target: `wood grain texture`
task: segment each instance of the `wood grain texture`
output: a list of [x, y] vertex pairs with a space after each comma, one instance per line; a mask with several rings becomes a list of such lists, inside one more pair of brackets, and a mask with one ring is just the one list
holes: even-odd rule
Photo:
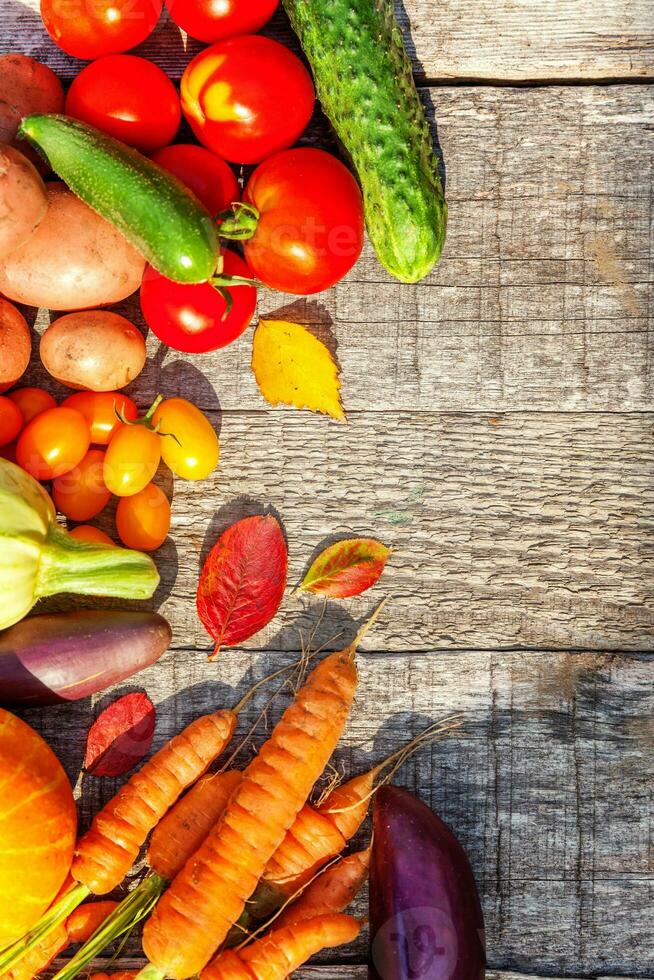
[[[392, 651], [478, 647], [566, 648], [650, 650], [654, 649], [654, 577], [652, 573], [651, 524], [654, 511], [654, 466], [651, 415], [510, 413], [506, 415], [355, 414], [347, 427], [291, 410], [278, 412], [225, 414], [221, 423], [222, 457], [218, 472], [203, 485], [175, 481], [171, 537], [157, 556], [163, 579], [156, 602], [174, 625], [176, 646], [209, 650], [212, 644], [196, 617], [195, 592], [201, 560], [225, 526], [242, 516], [272, 508], [284, 524], [290, 547], [290, 585], [298, 583], [318, 550], [337, 536], [374, 535], [395, 550], [376, 589], [349, 603], [331, 603], [320, 633], [321, 642], [365, 613], [377, 597], [392, 595], [391, 609], [367, 644], [374, 649]], [[279, 615], [252, 644], [281, 650], [299, 650], [298, 628], [306, 631], [321, 601], [320, 597], [288, 597]], [[113, 534], [111, 507], [97, 522]], [[163, 487], [171, 494], [172, 482], [162, 478]]]
[[[496, 80], [503, 81], [639, 79], [654, 76], [654, 22], [649, 0], [623, 0], [619, 4], [600, 0], [590, 7], [582, 0], [553, 0], [548, 4], [525, 0], [396, 0], [395, 6], [418, 77], [432, 81], [455, 79]], [[46, 36], [38, 14], [39, 0], [2, 0], [3, 42], [45, 61], [68, 78], [79, 68], [79, 63], [67, 58]], [[157, 32], [137, 50], [177, 77], [201, 45], [182, 36], [170, 21], [163, 18]], [[271, 36], [288, 41], [291, 33], [285, 17], [280, 11], [266, 30]]]
[[[469, 853], [484, 902], [490, 965], [528, 971], [536, 966], [547, 973], [566, 972], [571, 963], [581, 974], [645, 972], [654, 939], [654, 919], [642, 913], [650, 906], [654, 869], [651, 836], [651, 818], [654, 788], [654, 692], [651, 682], [651, 661], [605, 654], [465, 652], [444, 654], [433, 651], [411, 657], [359, 654], [360, 692], [334, 763], [349, 775], [366, 769], [436, 719], [460, 711], [465, 729], [414, 756], [396, 780], [421, 796], [453, 827]], [[150, 668], [139, 678], [157, 705], [156, 746], [198, 714], [234, 703], [255, 678], [262, 676], [280, 659], [241, 651], [224, 651], [217, 663], [209, 664], [199, 652], [183, 656], [170, 652], [159, 667]], [[94, 712], [88, 702], [25, 715], [35, 721], [53, 747], [66, 757], [73, 780], [82, 758], [83, 744], [71, 747], [69, 730], [84, 731]], [[116, 780], [87, 778], [82, 785], [81, 813], [83, 824], [119, 784]], [[244, 733], [270, 695], [268, 689], [247, 712], [239, 730]], [[366, 956], [363, 938], [354, 948], [339, 952], [338, 960], [353, 961]], [[270, 708], [268, 720], [272, 725], [284, 702]], [[358, 839], [367, 840], [368, 826]]]
[[[308, 322], [338, 352], [350, 424], [346, 427], [290, 410], [266, 410], [250, 372], [251, 334], [224, 351], [194, 359], [166, 351], [149, 337], [150, 361], [132, 391], [144, 407], [158, 391], [194, 398], [222, 431], [220, 472], [201, 486], [159, 478], [173, 500], [172, 536], [156, 557], [163, 576], [155, 604], [172, 620], [175, 644], [160, 662], [118, 690], [147, 689], [157, 705], [156, 747], [198, 714], [235, 701], [249, 684], [298, 651], [301, 635], [329, 648], [345, 642], [381, 595], [391, 596], [388, 609], [363, 646], [361, 696], [336, 761], [348, 774], [361, 769], [434, 719], [457, 709], [466, 715], [466, 731], [412, 760], [399, 778], [449, 820], [469, 852], [485, 904], [492, 980], [528, 980], [523, 974], [588, 977], [650, 975], [654, 936], [652, 823], [654, 775], [652, 652], [654, 645], [653, 500], [651, 315], [653, 89], [642, 85], [516, 89], [461, 86], [464, 81], [641, 80], [654, 75], [653, 18], [649, 0], [586, 3], [582, 0], [405, 0], [396, 4], [420, 81], [457, 86], [423, 88], [422, 95], [436, 119], [446, 161], [451, 223], [444, 259], [431, 277], [417, 286], [402, 286], [386, 276], [369, 249], [345, 282], [310, 303], [261, 291], [260, 310]], [[291, 582], [296, 583], [319, 548], [339, 534], [373, 534], [396, 549], [379, 586], [359, 600], [340, 604], [288, 597], [278, 618], [244, 650], [225, 651], [214, 665], [205, 660], [211, 645], [194, 612], [199, 564], [218, 534], [231, 520], [272, 506], [284, 522], [291, 550]], [[96, 712], [116, 696], [115, 690], [84, 702], [25, 715], [56, 749], [77, 786], [83, 825], [119, 783], [79, 777], [86, 731]], [[37, 0], [0, 0], [0, 52], [17, 49], [44, 60], [69, 80], [79, 68], [48, 40], [39, 21]], [[198, 47], [164, 22], [141, 50], [177, 78]], [[365, 936], [358, 944], [296, 974], [302, 980], [365, 980]], [[327, 126], [317, 113], [305, 141], [331, 147]], [[268, 33], [293, 43], [281, 13]], [[64, 393], [34, 367], [27, 379]], [[134, 299], [120, 308], [144, 327]], [[242, 721], [243, 732], [264, 702], [261, 697]], [[112, 509], [97, 522], [113, 533]], [[42, 311], [37, 331], [51, 318]]]
[[[260, 290], [260, 313], [295, 318], [312, 325], [336, 350], [342, 369], [345, 407], [349, 410], [592, 410], [648, 410], [654, 406], [654, 362], [652, 358], [652, 292], [650, 262], [654, 224], [652, 219], [651, 160], [654, 156], [654, 89], [643, 85], [606, 88], [500, 89], [432, 90], [447, 165], [450, 227], [444, 258], [430, 278], [418, 285], [402, 285], [385, 274], [369, 247], [349, 277], [337, 287], [309, 301]], [[188, 390], [204, 404], [212, 404], [205, 390], [216, 389], [223, 409], [258, 409], [264, 406], [250, 370], [251, 337], [250, 333], [226, 349], [198, 358], [167, 352], [150, 338], [152, 359], [134, 389], [146, 401], [156, 387], [170, 392]], [[143, 326], [136, 297], [118, 309]], [[326, 129], [317, 122], [309, 137], [325, 145]], [[42, 314], [39, 329], [48, 321]]]

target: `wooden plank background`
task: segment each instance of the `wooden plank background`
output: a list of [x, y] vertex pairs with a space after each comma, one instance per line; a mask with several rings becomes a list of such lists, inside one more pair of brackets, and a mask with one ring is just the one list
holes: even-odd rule
[[[146, 688], [158, 705], [157, 745], [198, 713], [231, 701], [254, 679], [297, 654], [303, 638], [331, 648], [350, 639], [356, 626], [384, 594], [391, 597], [383, 617], [363, 646], [361, 694], [336, 762], [347, 772], [358, 770], [440, 715], [461, 710], [466, 729], [411, 761], [399, 778], [449, 820], [470, 853], [484, 902], [491, 980], [516, 980], [517, 975], [632, 977], [654, 973], [653, 720], [654, 577], [652, 573], [653, 473], [652, 270], [653, 12], [647, 0], [554, 0], [546, 5], [527, 0], [406, 0], [397, 3], [423, 97], [436, 119], [446, 165], [451, 224], [444, 259], [426, 282], [404, 286], [386, 276], [369, 248], [345, 282], [309, 301], [262, 291], [259, 310], [308, 322], [335, 350], [341, 367], [348, 426], [263, 404], [250, 371], [250, 335], [217, 354], [188, 359], [148, 340], [150, 360], [132, 390], [142, 406], [159, 390], [193, 396], [222, 432], [220, 471], [201, 487], [160, 479], [173, 498], [173, 534], [158, 556], [163, 581], [154, 603], [174, 624], [174, 645], [161, 662], [120, 689]], [[323, 544], [342, 534], [371, 533], [394, 545], [394, 556], [380, 584], [362, 599], [337, 605], [288, 596], [276, 621], [247, 646], [208, 664], [209, 641], [195, 617], [193, 598], [200, 563], [219, 531], [235, 518], [267, 508], [281, 516], [289, 540], [293, 583]], [[117, 787], [112, 780], [79, 779], [84, 731], [115, 690], [88, 702], [25, 715], [53, 744], [77, 785], [83, 823]], [[21, 50], [47, 61], [67, 79], [80, 67], [58, 51], [42, 31], [36, 1], [0, 0], [1, 51]], [[142, 50], [178, 78], [196, 46], [164, 21]], [[300, 972], [303, 980], [364, 980], [365, 940]], [[317, 113], [306, 140], [332, 146], [326, 122]], [[281, 13], [267, 32], [295, 44]], [[142, 326], [137, 300], [118, 308]], [[35, 366], [29, 378], [62, 394]], [[38, 334], [52, 317], [43, 310], [32, 320]], [[111, 508], [98, 523], [112, 531]]]

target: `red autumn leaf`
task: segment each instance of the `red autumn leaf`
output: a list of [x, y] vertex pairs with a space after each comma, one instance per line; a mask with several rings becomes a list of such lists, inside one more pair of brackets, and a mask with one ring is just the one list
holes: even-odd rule
[[358, 595], [374, 585], [381, 575], [392, 550], [374, 539], [355, 538], [339, 541], [325, 549], [314, 561], [299, 588], [303, 591], [321, 594], [334, 598], [346, 598]]
[[89, 774], [97, 777], [104, 776], [119, 776], [131, 769], [146, 755], [152, 744], [155, 722], [155, 708], [145, 693], [130, 693], [119, 698], [102, 711], [91, 727], [88, 734], [84, 767]]
[[260, 515], [241, 520], [230, 527], [223, 533], [210, 553], [202, 570], [197, 593], [197, 610], [204, 627], [217, 644], [211, 659], [215, 658], [222, 646], [234, 646], [250, 638], [270, 622], [279, 608], [286, 587], [288, 558], [287, 548], [280, 525], [273, 515]]

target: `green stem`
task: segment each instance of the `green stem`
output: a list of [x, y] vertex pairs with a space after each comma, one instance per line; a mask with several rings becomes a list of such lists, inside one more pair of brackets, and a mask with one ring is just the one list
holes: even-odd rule
[[138, 886], [126, 896], [89, 939], [55, 976], [54, 980], [71, 980], [75, 977], [110, 944], [130, 931], [150, 913], [167, 885], [167, 880], [153, 872], [142, 880]]
[[231, 206], [217, 215], [218, 233], [221, 238], [236, 241], [250, 240], [256, 232], [260, 217], [258, 209], [252, 205], [244, 202], [234, 202]]
[[159, 582], [159, 575], [152, 560], [140, 552], [77, 541], [58, 525], [52, 524], [42, 548], [38, 573], [34, 590], [35, 598], [63, 592], [72, 592], [85, 595], [96, 595], [138, 599], [151, 598]]
[[149, 962], [136, 976], [135, 980], [165, 980], [165, 974]]
[[45, 938], [73, 912], [89, 895], [90, 891], [85, 885], [77, 884], [57, 901], [25, 935], [2, 953], [0, 957], [0, 974], [4, 974]]

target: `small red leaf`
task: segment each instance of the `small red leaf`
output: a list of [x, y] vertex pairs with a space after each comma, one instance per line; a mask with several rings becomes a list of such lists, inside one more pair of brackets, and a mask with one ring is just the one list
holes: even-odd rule
[[358, 595], [374, 585], [381, 575], [392, 550], [376, 540], [360, 538], [340, 541], [328, 547], [315, 559], [300, 586], [300, 590], [321, 594], [334, 598], [346, 598]]
[[216, 648], [210, 660], [216, 656], [222, 646], [234, 646], [246, 640], [261, 630], [275, 615], [281, 603], [286, 586], [288, 559], [286, 544], [279, 522], [271, 515], [260, 515], [241, 520], [230, 527], [223, 533], [209, 555], [202, 570], [197, 593], [197, 610], [204, 627], [216, 642]]
[[155, 722], [155, 708], [145, 693], [131, 693], [119, 698], [102, 711], [91, 727], [88, 734], [84, 767], [88, 774], [98, 777], [103, 776], [119, 776], [131, 769], [145, 756], [152, 744]]

